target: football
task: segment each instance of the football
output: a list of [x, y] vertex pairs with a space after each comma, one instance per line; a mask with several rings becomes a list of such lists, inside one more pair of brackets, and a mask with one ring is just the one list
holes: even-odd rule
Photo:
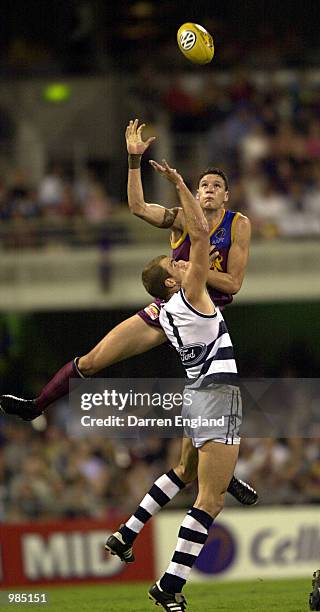
[[193, 23], [184, 23], [179, 29], [177, 33], [177, 40], [179, 48], [186, 58], [192, 62], [198, 64], [207, 64], [213, 59], [214, 53], [214, 45], [212, 37], [205, 28], [200, 25]]

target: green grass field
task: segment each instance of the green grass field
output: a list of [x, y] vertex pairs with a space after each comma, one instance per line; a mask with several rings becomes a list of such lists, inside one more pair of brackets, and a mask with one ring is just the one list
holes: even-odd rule
[[[308, 596], [311, 586], [311, 579], [295, 580], [254, 580], [246, 582], [189, 585], [185, 590], [185, 595], [188, 602], [188, 612], [234, 612], [305, 612], [309, 609], [308, 602]], [[46, 588], [40, 588], [35, 592], [48, 592], [50, 600], [50, 605], [1, 605], [0, 612], [15, 609], [20, 611], [48, 609], [52, 612], [80, 612], [85, 611], [98, 612], [144, 612], [160, 610], [153, 602], [149, 601], [146, 594], [149, 584], [107, 585]], [[21, 592], [31, 592], [31, 589], [25, 589], [21, 588]]]

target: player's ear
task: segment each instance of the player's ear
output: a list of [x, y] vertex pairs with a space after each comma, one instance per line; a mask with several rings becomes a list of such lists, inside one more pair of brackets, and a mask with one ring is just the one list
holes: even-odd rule
[[224, 199], [224, 202], [228, 202], [229, 200], [229, 191], [226, 191]]
[[164, 282], [165, 286], [169, 288], [173, 288], [175, 286], [176, 282], [177, 281], [174, 278], [170, 277], [167, 278], [166, 278]]
[[195, 200], [199, 200], [199, 190], [197, 190], [195, 198], [197, 199]]

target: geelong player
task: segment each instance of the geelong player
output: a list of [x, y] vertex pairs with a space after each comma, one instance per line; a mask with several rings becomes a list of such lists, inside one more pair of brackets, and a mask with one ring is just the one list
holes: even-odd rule
[[[186, 515], [179, 530], [177, 545], [170, 563], [164, 574], [149, 590], [149, 596], [166, 611], [185, 612], [187, 603], [181, 592], [189, 576], [191, 570], [204, 545], [213, 521], [223, 507], [224, 496], [233, 473], [237, 459], [240, 439], [238, 429], [241, 422], [241, 398], [237, 383], [237, 369], [230, 337], [221, 312], [215, 306], [207, 290], [207, 270], [209, 266], [209, 251], [210, 225], [203, 211], [186, 186], [181, 176], [163, 161], [163, 171], [175, 184], [180, 198], [191, 244], [189, 262], [177, 261], [167, 256], [158, 256], [148, 264], [142, 274], [144, 286], [150, 294], [165, 300], [160, 312], [160, 323], [167, 337], [179, 354], [186, 371], [188, 391], [192, 393], [192, 405], [183, 405], [182, 415], [186, 420], [203, 416], [206, 421], [206, 427], [187, 428], [186, 432], [198, 455], [198, 495], [193, 506]], [[107, 540], [106, 547], [117, 555], [117, 545], [127, 546], [127, 553], [140, 530], [166, 496], [183, 485], [174, 472], [158, 479], [140, 504], [134, 515]], [[214, 177], [213, 182], [217, 191], [224, 191], [223, 183]], [[206, 178], [206, 184], [210, 185], [212, 179]]]
[[[11, 396], [1, 396], [0, 404], [4, 412], [17, 415], [27, 420], [34, 419], [51, 404], [68, 393], [70, 378], [91, 376], [103, 369], [125, 359], [145, 352], [165, 342], [166, 336], [159, 323], [159, 316], [161, 300], [155, 300], [152, 304], [118, 325], [105, 336], [90, 352], [65, 364], [45, 386], [35, 400], [25, 400]], [[207, 171], [200, 177], [197, 196], [210, 228], [210, 244], [219, 251], [213, 269], [207, 270], [207, 282], [209, 293], [216, 305], [221, 307], [231, 302], [234, 294], [238, 292], [241, 287], [248, 258], [250, 235], [250, 221], [239, 213], [230, 212], [225, 209], [229, 196], [227, 176], [220, 170], [214, 168]], [[143, 125], [138, 126], [138, 120], [129, 122], [126, 131], [126, 141], [129, 158], [128, 183], [128, 201], [131, 212], [151, 224], [161, 228], [171, 228], [171, 238], [172, 254], [175, 260], [189, 260], [190, 240], [183, 210], [180, 206], [169, 210], [161, 205], [145, 203], [142, 185], [140, 165], [141, 157], [154, 139], [143, 140], [142, 135]], [[187, 438], [183, 444], [180, 462], [175, 471], [183, 483], [187, 484], [195, 479], [197, 467], [197, 454]], [[252, 488], [233, 477], [228, 488], [229, 492], [240, 502], [247, 505], [257, 503], [257, 494]], [[152, 162], [154, 169], [167, 179], [172, 181], [172, 174], [162, 165]]]

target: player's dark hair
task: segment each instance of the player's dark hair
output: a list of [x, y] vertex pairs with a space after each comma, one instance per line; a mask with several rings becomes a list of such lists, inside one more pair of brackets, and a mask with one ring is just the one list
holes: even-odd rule
[[142, 272], [142, 281], [144, 286], [147, 291], [151, 296], [160, 298], [165, 300], [168, 296], [168, 289], [165, 284], [165, 280], [170, 277], [167, 271], [159, 264], [163, 259], [167, 257], [166, 255], [160, 255], [155, 258], [147, 264]]
[[201, 179], [205, 176], [210, 174], [212, 175], [216, 175], [220, 176], [223, 180], [225, 185], [225, 190], [228, 191], [229, 187], [227, 175], [224, 172], [224, 171], [218, 168], [213, 167], [209, 167], [209, 168], [202, 172], [198, 180], [198, 186], [200, 183]]

